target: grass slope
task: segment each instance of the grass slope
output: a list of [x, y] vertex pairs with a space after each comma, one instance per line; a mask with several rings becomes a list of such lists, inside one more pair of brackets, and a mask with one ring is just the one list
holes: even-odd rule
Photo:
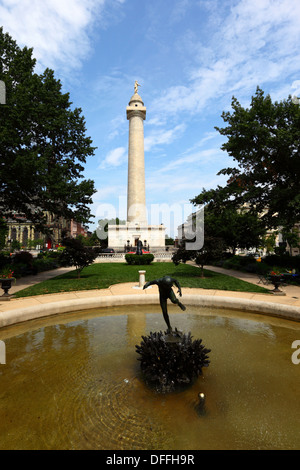
[[138, 271], [142, 269], [146, 269], [146, 281], [156, 279], [165, 275], [169, 275], [177, 279], [182, 287], [198, 288], [222, 290], [266, 293], [269, 291], [262, 287], [240, 280], [231, 276], [221, 274], [206, 270], [204, 272], [205, 278], [199, 277], [200, 270], [194, 266], [182, 264], [176, 266], [172, 263], [154, 263], [145, 267], [141, 266], [131, 266], [124, 263], [96, 263], [82, 270], [81, 279], [78, 279], [75, 271], [64, 274], [19, 291], [15, 295], [16, 298], [53, 293], [95, 289], [104, 289], [114, 284], [129, 282], [138, 282], [139, 277]]

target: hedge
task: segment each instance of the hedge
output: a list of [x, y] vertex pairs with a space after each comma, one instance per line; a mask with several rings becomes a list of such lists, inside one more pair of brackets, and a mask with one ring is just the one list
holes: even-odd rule
[[126, 254], [125, 256], [126, 262], [130, 265], [148, 265], [153, 261], [154, 257], [154, 255], [152, 254], [145, 254], [141, 255], [131, 254]]

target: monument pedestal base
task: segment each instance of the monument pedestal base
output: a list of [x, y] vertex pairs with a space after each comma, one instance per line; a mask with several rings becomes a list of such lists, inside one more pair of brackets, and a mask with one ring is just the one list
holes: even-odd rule
[[150, 252], [154, 248], [155, 250], [164, 249], [165, 247], [165, 225], [151, 225], [132, 223], [128, 223], [124, 225], [108, 225], [108, 244], [109, 248], [113, 248], [117, 251], [121, 249], [123, 251], [126, 246], [136, 247], [139, 240], [142, 242], [143, 246], [148, 247], [149, 245]]

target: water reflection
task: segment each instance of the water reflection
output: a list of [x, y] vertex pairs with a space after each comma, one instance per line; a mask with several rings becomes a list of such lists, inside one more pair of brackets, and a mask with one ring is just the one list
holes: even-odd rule
[[[245, 314], [238, 316], [235, 312], [190, 308], [183, 314], [169, 306], [173, 325], [184, 331], [191, 331], [194, 338], [202, 338], [205, 345], [213, 350], [210, 354], [211, 364], [191, 387], [177, 393], [161, 395], [147, 388], [141, 378], [135, 347], [143, 335], [166, 328], [158, 306], [134, 306], [89, 311], [36, 321], [0, 330], [0, 339], [5, 340], [7, 356], [6, 365], [0, 365], [0, 449], [214, 449], [299, 448], [300, 438], [299, 424], [300, 412], [298, 393], [300, 384], [299, 369], [291, 361], [291, 343], [300, 337], [300, 324]], [[198, 394], [205, 393], [205, 410], [199, 410]]]

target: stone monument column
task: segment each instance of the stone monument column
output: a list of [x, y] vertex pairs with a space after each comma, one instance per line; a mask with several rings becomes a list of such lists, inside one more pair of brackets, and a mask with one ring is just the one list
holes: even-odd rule
[[108, 225], [108, 246], [118, 251], [123, 252], [126, 247], [136, 247], [142, 249], [149, 246], [150, 250], [154, 252], [164, 250], [165, 244], [165, 228], [162, 224], [158, 225], [148, 225], [146, 205], [145, 186], [145, 169], [144, 146], [144, 121], [146, 117], [146, 108], [138, 92], [139, 85], [136, 80], [134, 87], [134, 93], [130, 100], [126, 109], [127, 117], [129, 121], [128, 165], [127, 209], [127, 223], [123, 225]]
[[138, 83], [135, 81], [134, 94], [130, 100], [126, 110], [129, 123], [128, 165], [127, 222], [131, 224], [136, 224], [147, 225], [146, 197], [145, 194], [145, 174], [144, 151], [144, 121], [146, 117], [146, 108], [141, 98], [138, 93]]

